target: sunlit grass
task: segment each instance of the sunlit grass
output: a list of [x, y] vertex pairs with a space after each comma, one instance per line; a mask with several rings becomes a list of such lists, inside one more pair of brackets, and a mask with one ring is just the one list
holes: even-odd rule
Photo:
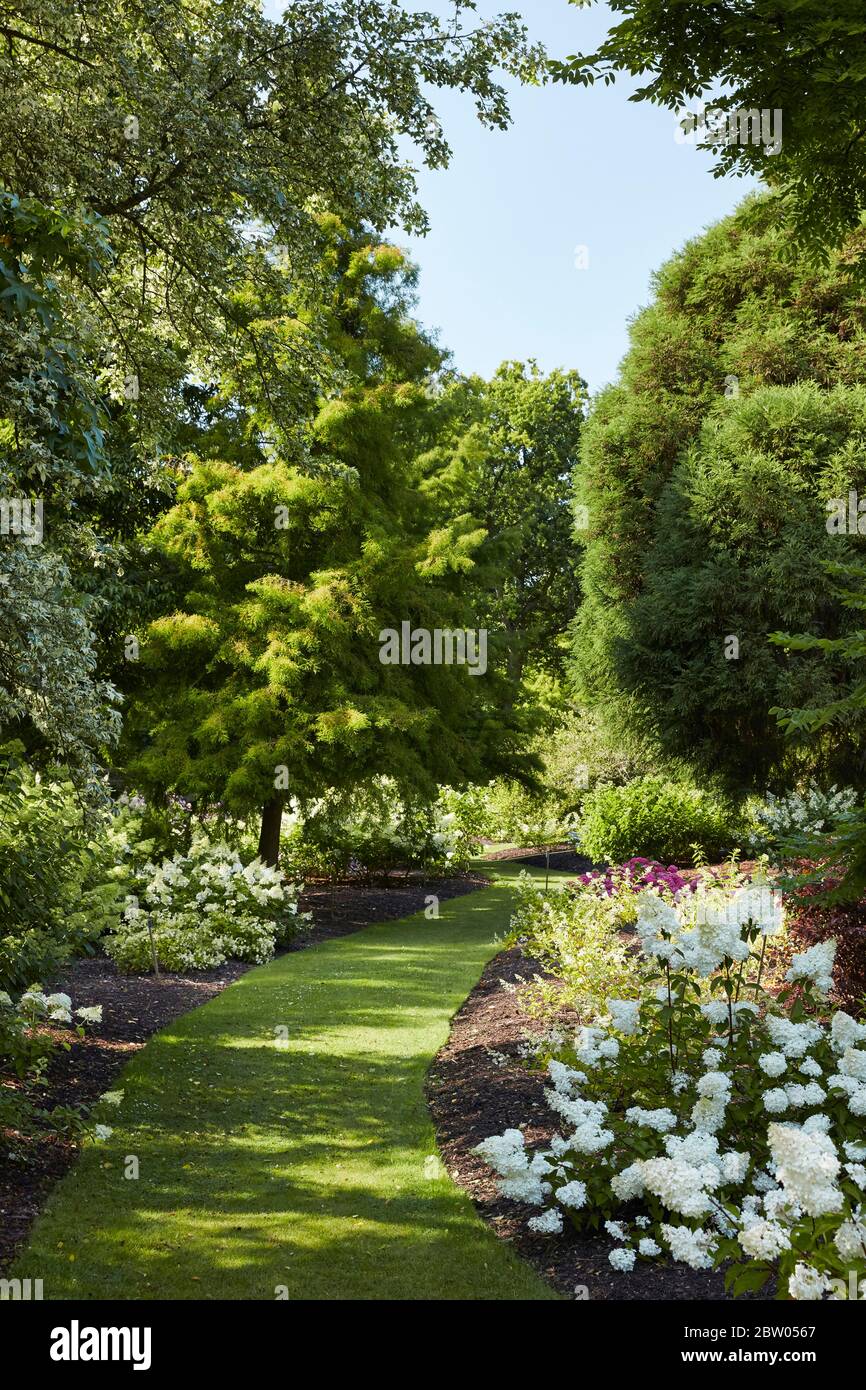
[[[424, 1076], [458, 1009], [508, 926], [512, 891], [505, 884], [443, 904], [438, 921], [418, 915], [297, 952], [247, 974], [218, 997], [156, 1035], [115, 1084], [125, 1090], [124, 1104], [101, 1118], [116, 1128], [109, 1141], [89, 1147], [56, 1192], [13, 1274], [43, 1279], [45, 1298], [292, 1299], [547, 1299], [555, 1297], [486, 1227], [440, 1164], [424, 1164], [437, 1149], [423, 1094]], [[500, 861], [484, 868], [499, 880], [514, 879], [517, 867]], [[124, 1178], [128, 1157], [138, 1158], [139, 1178]]]

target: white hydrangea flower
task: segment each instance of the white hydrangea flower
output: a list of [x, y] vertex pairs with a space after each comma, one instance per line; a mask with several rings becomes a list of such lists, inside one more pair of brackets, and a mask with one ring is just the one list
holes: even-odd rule
[[764, 1220], [756, 1220], [739, 1233], [738, 1240], [745, 1253], [755, 1260], [772, 1260], [790, 1247], [790, 1239], [783, 1227], [772, 1221]]
[[793, 1273], [789, 1276], [788, 1291], [791, 1298], [798, 1301], [820, 1301], [831, 1286], [829, 1278], [804, 1262], [798, 1262]]
[[750, 1154], [746, 1152], [731, 1151], [723, 1155], [721, 1161], [722, 1178], [726, 1184], [738, 1185], [744, 1181], [747, 1173], [750, 1161]]
[[674, 1128], [677, 1122], [677, 1117], [670, 1109], [664, 1108], [649, 1110], [638, 1107], [630, 1107], [626, 1112], [625, 1118], [629, 1122], [641, 1127], [649, 1128], [660, 1132], [664, 1132]]
[[860, 1117], [866, 1116], [866, 1085], [862, 1085], [849, 1096], [848, 1107], [851, 1114]]
[[611, 1177], [611, 1188], [613, 1192], [620, 1200], [625, 1201], [642, 1196], [645, 1188], [641, 1162], [636, 1162]]
[[620, 1241], [626, 1241], [628, 1238], [628, 1233], [626, 1228], [623, 1223], [609, 1220], [604, 1223], [604, 1227], [607, 1233], [613, 1238]]
[[531, 1217], [527, 1222], [528, 1228], [537, 1234], [550, 1235], [556, 1235], [561, 1233], [563, 1228], [563, 1219], [561, 1213], [553, 1206], [539, 1216]]
[[783, 1113], [788, 1108], [789, 1102], [788, 1096], [786, 1090], [779, 1088], [774, 1088], [763, 1092], [763, 1104], [768, 1113], [773, 1114]]
[[827, 1134], [831, 1127], [832, 1122], [830, 1116], [822, 1113], [817, 1113], [807, 1117], [802, 1126], [804, 1132], [809, 1133], [821, 1132]]
[[85, 1022], [96, 1023], [102, 1022], [103, 1012], [102, 1005], [94, 1006], [82, 1007], [75, 1010], [76, 1016]]
[[640, 1000], [609, 999], [605, 1003], [611, 1017], [613, 1025], [622, 1034], [629, 1036], [636, 1034], [639, 1030]]
[[758, 1065], [768, 1076], [777, 1077], [783, 1074], [787, 1068], [787, 1061], [783, 1053], [779, 1052], [762, 1053], [758, 1058]]
[[705, 1074], [699, 1078], [696, 1087], [698, 1095], [711, 1100], [720, 1101], [729, 1097], [731, 1090], [731, 1080], [725, 1073], [714, 1071]]
[[833, 1142], [827, 1135], [820, 1133], [808, 1133], [802, 1129], [774, 1122], [768, 1126], [768, 1141], [775, 1165], [778, 1179], [791, 1199], [798, 1204], [807, 1215], [815, 1217], [838, 1211], [843, 1201], [842, 1195], [835, 1182], [841, 1167]]
[[838, 1228], [834, 1237], [834, 1242], [843, 1260], [854, 1261], [866, 1257], [866, 1224], [861, 1220], [843, 1222]]
[[701, 1229], [693, 1230], [685, 1226], [661, 1225], [661, 1235], [667, 1243], [675, 1260], [685, 1263], [695, 1269], [709, 1269], [713, 1267], [712, 1253], [716, 1243], [716, 1238], [712, 1233]]
[[844, 1011], [840, 1010], [833, 1014], [831, 1025], [831, 1042], [835, 1051], [842, 1053], [861, 1042], [866, 1041], [866, 1024], [861, 1024]]
[[819, 993], [825, 995], [830, 993], [833, 983], [832, 975], [836, 952], [836, 939], [829, 939], [814, 945], [805, 951], [794, 955], [791, 966], [786, 975], [788, 981], [804, 980], [813, 982]]
[[661, 1254], [661, 1248], [656, 1241], [651, 1238], [645, 1237], [640, 1240], [638, 1246], [638, 1251], [640, 1255], [647, 1257], [653, 1257]]
[[785, 1017], [767, 1015], [765, 1022], [767, 1030], [775, 1047], [782, 1051], [787, 1058], [803, 1058], [810, 1047], [822, 1039], [822, 1030], [819, 1025], [810, 1021], [795, 1023]]
[[855, 1077], [861, 1083], [866, 1082], [866, 1053], [850, 1046], [845, 1052], [838, 1065], [840, 1072], [845, 1075]]
[[627, 1272], [632, 1270], [634, 1266], [636, 1257], [634, 1250], [625, 1248], [616, 1248], [609, 1253], [608, 1259], [613, 1268], [620, 1272]]
[[712, 1207], [708, 1192], [718, 1185], [719, 1173], [711, 1164], [698, 1168], [680, 1159], [655, 1158], [639, 1162], [645, 1187], [660, 1198], [664, 1205], [683, 1216], [698, 1217], [705, 1215]]
[[585, 1184], [577, 1180], [573, 1180], [558, 1189], [555, 1194], [558, 1201], [563, 1205], [577, 1210], [585, 1205], [587, 1198], [587, 1190]]

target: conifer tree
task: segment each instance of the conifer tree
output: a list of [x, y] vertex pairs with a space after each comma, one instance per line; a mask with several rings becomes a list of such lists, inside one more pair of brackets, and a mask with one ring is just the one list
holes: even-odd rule
[[142, 633], [140, 681], [132, 702], [129, 729], [139, 744], [130, 772], [149, 791], [177, 791], [200, 808], [220, 803], [238, 813], [261, 812], [260, 853], [270, 863], [278, 862], [281, 809], [291, 797], [307, 803], [328, 789], [350, 788], [374, 774], [387, 773], [400, 787], [431, 795], [438, 783], [461, 785], [481, 776], [518, 775], [526, 769], [517, 717], [497, 714], [504, 679], [493, 660], [485, 675], [472, 675], [467, 665], [382, 664], [380, 634], [387, 629], [477, 629], [476, 615], [465, 601], [466, 579], [484, 534], [467, 512], [442, 524], [420, 487], [416, 458], [428, 447], [437, 424], [437, 377], [443, 357], [410, 317], [413, 272], [398, 250], [331, 224], [331, 339], [346, 367], [343, 387], [323, 400], [310, 423], [304, 458], [285, 457], [265, 442], [262, 460], [250, 466], [226, 459], [191, 459], [175, 505], [155, 526], [154, 540], [179, 569], [182, 602]]

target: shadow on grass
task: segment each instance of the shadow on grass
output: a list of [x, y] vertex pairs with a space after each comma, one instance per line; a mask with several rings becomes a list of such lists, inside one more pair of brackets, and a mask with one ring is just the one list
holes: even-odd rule
[[[150, 1042], [117, 1083], [126, 1092], [115, 1133], [105, 1144], [92, 1146], [53, 1196], [14, 1274], [43, 1279], [46, 1298], [274, 1298], [284, 1288], [290, 1298], [545, 1298], [553, 1296], [479, 1221], [468, 1198], [450, 1182], [438, 1162], [422, 1086], [430, 1061], [447, 1036], [449, 1018], [466, 997], [507, 924], [513, 895], [505, 886], [446, 903], [439, 921], [416, 917], [386, 924], [288, 956], [249, 973], [212, 1002], [178, 1020]], [[126, 1178], [130, 1157], [138, 1161], [138, 1178]]]

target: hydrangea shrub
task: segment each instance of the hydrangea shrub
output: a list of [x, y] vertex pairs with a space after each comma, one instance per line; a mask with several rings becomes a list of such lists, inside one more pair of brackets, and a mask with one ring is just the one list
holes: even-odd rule
[[847, 1298], [851, 1287], [866, 1291], [866, 1025], [827, 1006], [836, 943], [824, 941], [793, 957], [785, 986], [776, 998], [766, 990], [763, 978], [768, 942], [783, 926], [780, 899], [764, 881], [734, 887], [705, 887], [671, 901], [650, 890], [639, 894], [637, 928], [643, 974], [640, 998], [609, 998], [605, 1026], [584, 1026], [548, 1063], [547, 1102], [563, 1124], [548, 1149], [529, 1155], [519, 1128], [485, 1140], [477, 1150], [497, 1171], [502, 1194], [539, 1208], [528, 1224], [537, 1233], [557, 1234], [567, 1219], [578, 1228], [604, 1226], [617, 1242], [609, 1261], [623, 1272], [640, 1260], [674, 1259], [699, 1270], [725, 1264], [728, 1287], [737, 1295], [776, 1280], [779, 1296], [797, 1299]]
[[749, 850], [764, 853], [783, 853], [789, 842], [832, 831], [846, 815], [856, 807], [858, 799], [857, 794], [852, 788], [838, 788], [834, 784], [826, 792], [813, 783], [802, 792], [792, 792], [781, 798], [767, 792], [762, 802], [751, 808], [753, 827], [747, 841]]
[[33, 1101], [31, 1089], [43, 1080], [50, 1057], [60, 1049], [68, 1050], [74, 1040], [83, 1037], [86, 1025], [101, 1022], [102, 1006], [84, 1006], [74, 1009], [71, 997], [65, 993], [46, 994], [39, 984], [32, 984], [16, 998], [0, 989], [0, 1152], [15, 1145], [15, 1135], [50, 1129], [70, 1135], [84, 1131], [85, 1115], [79, 1108], [57, 1107], [49, 1113]]
[[[124, 972], [140, 972], [152, 969], [154, 947], [161, 969], [179, 972], [216, 968], [230, 958], [258, 963], [271, 959], [277, 946], [290, 938], [310, 915], [298, 913], [300, 885], [284, 882], [280, 872], [257, 859], [245, 865], [235, 849], [198, 838], [187, 853], [179, 852], [159, 864], [147, 863], [125, 910], [121, 926], [105, 940], [106, 950]], [[153, 939], [147, 927], [148, 918], [152, 919]]]

